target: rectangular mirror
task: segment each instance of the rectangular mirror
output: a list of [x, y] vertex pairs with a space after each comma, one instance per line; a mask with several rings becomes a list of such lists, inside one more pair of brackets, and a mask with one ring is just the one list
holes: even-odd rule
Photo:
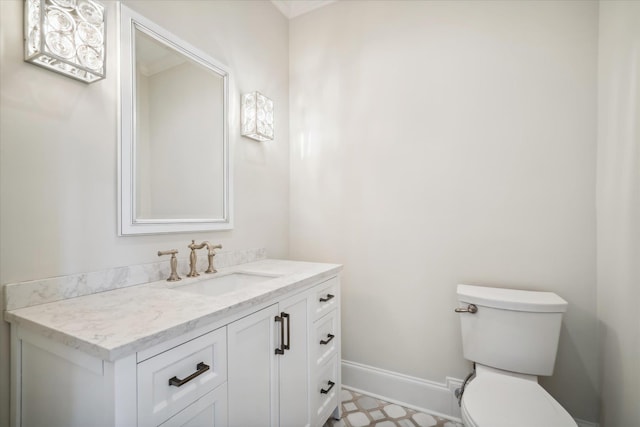
[[120, 206], [120, 235], [232, 229], [231, 212], [231, 179], [228, 129], [229, 73], [226, 68], [204, 53], [122, 4], [120, 14], [121, 71]]

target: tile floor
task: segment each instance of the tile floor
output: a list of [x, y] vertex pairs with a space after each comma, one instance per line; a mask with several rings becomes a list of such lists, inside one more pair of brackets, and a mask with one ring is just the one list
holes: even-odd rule
[[341, 392], [341, 401], [343, 413], [341, 420], [334, 420], [330, 418], [323, 427], [364, 427], [368, 426], [383, 427], [462, 427], [462, 424], [407, 408], [348, 390], [344, 389]]

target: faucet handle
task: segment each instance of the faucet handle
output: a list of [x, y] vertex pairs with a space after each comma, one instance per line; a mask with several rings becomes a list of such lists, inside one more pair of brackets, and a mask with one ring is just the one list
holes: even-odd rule
[[176, 249], [171, 249], [173, 250], [159, 251], [158, 252], [158, 256], [170, 255], [174, 255], [178, 253], [178, 250]]
[[203, 242], [207, 247], [209, 253], [214, 253], [214, 249], [222, 249], [222, 245], [221, 244], [213, 245], [207, 242]]
[[169, 277], [166, 281], [177, 281], [181, 280], [177, 273], [177, 260], [176, 255], [178, 252], [177, 248], [172, 250], [158, 251], [158, 256], [171, 255], [170, 264], [171, 268], [171, 272]]
[[217, 271], [214, 267], [213, 261], [215, 254], [214, 248], [215, 249], [222, 249], [222, 245], [221, 244], [213, 245], [207, 242], [205, 242], [208, 250], [208, 267], [205, 273], [216, 273]]

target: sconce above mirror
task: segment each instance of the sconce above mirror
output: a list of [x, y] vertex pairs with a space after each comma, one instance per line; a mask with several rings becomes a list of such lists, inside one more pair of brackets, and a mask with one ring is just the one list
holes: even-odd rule
[[227, 69], [208, 55], [124, 5], [120, 5], [120, 82], [121, 86], [120, 191], [120, 235], [148, 234], [232, 229], [232, 180], [228, 129], [230, 73]]

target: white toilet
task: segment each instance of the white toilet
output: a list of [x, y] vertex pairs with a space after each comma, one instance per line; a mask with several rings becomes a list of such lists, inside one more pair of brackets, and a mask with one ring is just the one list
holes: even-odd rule
[[546, 391], [537, 382], [537, 375], [552, 375], [554, 367], [562, 317], [568, 303], [554, 293], [526, 291], [467, 285], [458, 285], [457, 290], [461, 326], [464, 357], [476, 364], [476, 375], [464, 388], [461, 403], [462, 419], [465, 427], [577, 427], [576, 423], [566, 410]]

